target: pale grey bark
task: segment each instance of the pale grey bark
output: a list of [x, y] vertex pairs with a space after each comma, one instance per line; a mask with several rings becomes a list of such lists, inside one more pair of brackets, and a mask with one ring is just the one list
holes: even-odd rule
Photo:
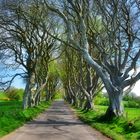
[[28, 78], [27, 76], [26, 82], [26, 86], [24, 91], [23, 100], [23, 109], [26, 109], [32, 106], [32, 89], [34, 86], [34, 79], [32, 73], [31, 76], [30, 74]]
[[[76, 1], [67, 1], [68, 5], [65, 6], [65, 12], [60, 11], [53, 6], [46, 4], [47, 7], [62, 18], [67, 28], [68, 42], [69, 43], [65, 42], [68, 46], [72, 47], [77, 50], [81, 53], [85, 60], [96, 72], [101, 79], [109, 95], [110, 107], [109, 105], [110, 114], [112, 111], [116, 115], [122, 115], [123, 111], [123, 107], [121, 105], [123, 90], [126, 86], [129, 86], [136, 82], [140, 77], [140, 73], [133, 77], [134, 78], [126, 79], [130, 76], [128, 74], [132, 69], [134, 70], [139, 59], [140, 53], [139, 49], [137, 48], [134, 54], [134, 57], [132, 57], [132, 48], [135, 48], [134, 42], [135, 40], [140, 41], [135, 35], [138, 33], [134, 31], [132, 22], [132, 18], [130, 17], [131, 11], [127, 6], [128, 4], [130, 7], [130, 3], [122, 2], [123, 1], [118, 2], [108, 1], [103, 2], [99, 1], [95, 1], [97, 4], [97, 11], [101, 17], [102, 24], [103, 28], [103, 32], [97, 32], [97, 38], [93, 41], [95, 46], [101, 53], [103, 58], [103, 62], [99, 63], [90, 55], [89, 50], [89, 43], [87, 39], [87, 30], [86, 17], [92, 15], [89, 13], [90, 9], [86, 11], [83, 9], [90, 8], [85, 4], [88, 4], [84, 1], [80, 1], [78, 4]], [[74, 33], [78, 34], [78, 38], [74, 38]], [[108, 12], [112, 9], [112, 13]], [[110, 5], [111, 9], [107, 6]], [[69, 10], [69, 7], [73, 9]], [[121, 39], [121, 37], [124, 38], [125, 39]], [[76, 18], [76, 22], [74, 22], [75, 20]], [[120, 34], [120, 36], [117, 35]]]

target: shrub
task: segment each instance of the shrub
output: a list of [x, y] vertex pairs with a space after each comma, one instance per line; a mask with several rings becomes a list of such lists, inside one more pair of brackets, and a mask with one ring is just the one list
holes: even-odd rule
[[123, 97], [124, 105], [125, 107], [134, 108], [139, 108], [140, 106], [140, 97], [135, 96], [137, 97], [130, 95], [132, 96], [128, 95], [126, 95]]
[[103, 96], [99, 95], [101, 96], [97, 96], [94, 101], [94, 104], [99, 105], [108, 106], [109, 104], [108, 98], [102, 95]]
[[11, 89], [8, 89], [5, 93], [7, 97], [11, 100], [20, 100], [20, 95], [18, 94], [18, 90], [14, 88], [9, 88]]
[[136, 100], [132, 100], [130, 101], [126, 101], [124, 102], [124, 106], [130, 108], [139, 108], [140, 106], [140, 104], [135, 101]]

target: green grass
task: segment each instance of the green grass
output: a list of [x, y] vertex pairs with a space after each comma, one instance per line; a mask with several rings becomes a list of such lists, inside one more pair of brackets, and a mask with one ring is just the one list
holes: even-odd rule
[[[140, 108], [125, 108], [124, 116], [129, 120], [140, 118]], [[107, 108], [107, 106], [96, 105], [95, 108], [96, 111], [104, 114]]]
[[101, 117], [105, 112], [107, 108], [107, 106], [102, 106], [96, 105], [95, 108], [95, 110], [91, 110], [87, 112], [83, 112], [83, 111], [77, 109], [77, 113], [80, 119], [86, 123], [90, 125], [103, 133], [108, 136], [115, 140], [139, 140], [140, 138], [140, 109], [136, 108], [126, 108], [125, 111], [127, 115], [124, 116], [126, 117], [116, 118], [109, 122], [107, 122], [103, 120], [100, 119]]
[[1, 137], [7, 134], [17, 128], [21, 126], [26, 122], [31, 120], [40, 113], [44, 111], [45, 109], [49, 107], [51, 103], [49, 102], [42, 102], [39, 106], [31, 108], [24, 110], [22, 110], [22, 102], [18, 101], [9, 101], [5, 102], [0, 102], [0, 137]]
[[6, 97], [6, 95], [2, 92], [0, 92], [0, 98]]
[[0, 102], [6, 100], [4, 99], [8, 99], [5, 93], [4, 92], [0, 92]]
[[125, 114], [128, 119], [130, 120], [140, 118], [140, 108], [126, 108], [125, 110]]

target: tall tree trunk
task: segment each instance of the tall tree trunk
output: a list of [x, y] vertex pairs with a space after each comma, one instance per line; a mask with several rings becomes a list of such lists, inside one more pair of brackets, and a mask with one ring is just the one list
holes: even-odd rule
[[47, 88], [46, 90], [46, 101], [49, 101], [50, 99], [50, 92]]
[[65, 93], [66, 97], [66, 102], [67, 100], [70, 105], [72, 103], [72, 99], [68, 88], [67, 85], [65, 89], [66, 95]]
[[85, 102], [83, 110], [88, 110], [93, 108], [92, 97], [91, 93], [88, 93], [86, 89], [81, 85], [79, 85], [80, 88], [83, 94], [86, 98], [86, 102]]
[[29, 107], [30, 107], [31, 103], [31, 88], [30, 77], [27, 81], [26, 86], [24, 91], [23, 100], [23, 109], [25, 109]]
[[79, 108], [83, 109], [81, 108], [83, 108], [84, 98], [85, 96], [81, 93], [79, 100]]
[[[89, 51], [84, 50], [86, 51], [83, 51], [83, 56], [89, 65], [91, 65], [99, 76], [104, 84], [105, 87], [108, 93], [109, 97], [110, 104], [108, 109], [107, 110], [105, 116], [108, 118], [106, 119], [112, 118], [116, 116], [120, 116], [123, 115], [123, 108], [121, 103], [122, 103], [123, 90], [118, 88], [120, 88], [122, 87], [118, 85], [122, 85], [119, 83], [115, 88], [115, 85], [112, 84], [112, 82], [108, 76], [106, 72], [101, 66], [92, 59], [88, 52]], [[113, 80], [116, 81], [116, 79]]]
[[29, 74], [29, 77], [28, 75], [26, 86], [24, 91], [23, 100], [23, 109], [25, 109], [32, 106], [32, 96], [31, 92], [32, 92], [31, 90], [34, 86], [34, 79], [33, 74]]
[[122, 116], [124, 111], [123, 104], [122, 106], [123, 91], [117, 91], [116, 93], [116, 91], [108, 94], [109, 96], [109, 103], [110, 103], [105, 115], [108, 119], [113, 119], [111, 118], [118, 116], [116, 117], [121, 116]]
[[68, 87], [71, 97], [71, 102], [72, 100], [71, 104], [74, 106], [76, 105], [76, 97], [70, 85]]
[[23, 106], [22, 104], [23, 108], [24, 109], [28, 108], [28, 96], [29, 88], [29, 84], [26, 84], [25, 91], [24, 89], [23, 102]]
[[39, 104], [40, 100], [40, 92], [38, 93], [37, 94], [35, 98], [35, 106], [37, 106]]
[[86, 96], [86, 100], [84, 108], [84, 110], [88, 111], [89, 110], [93, 108], [93, 106], [92, 97], [90, 96]]

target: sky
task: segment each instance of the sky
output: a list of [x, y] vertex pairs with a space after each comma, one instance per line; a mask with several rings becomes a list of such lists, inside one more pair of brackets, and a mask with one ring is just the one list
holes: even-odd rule
[[25, 83], [24, 83], [22, 78], [17, 77], [17, 79], [16, 77], [12, 84], [13, 87], [20, 88], [24, 89], [25, 87]]
[[136, 84], [132, 91], [133, 92], [138, 96], [140, 96], [140, 79]]

